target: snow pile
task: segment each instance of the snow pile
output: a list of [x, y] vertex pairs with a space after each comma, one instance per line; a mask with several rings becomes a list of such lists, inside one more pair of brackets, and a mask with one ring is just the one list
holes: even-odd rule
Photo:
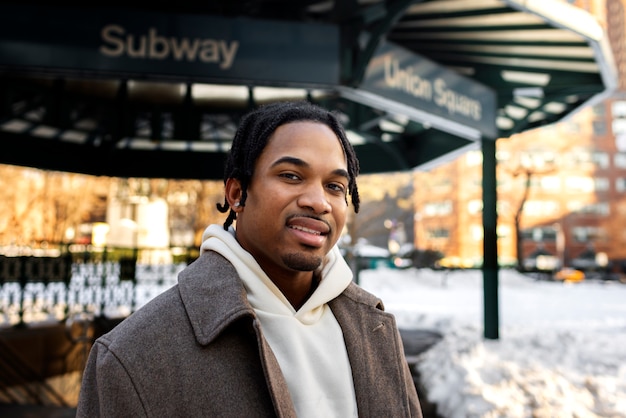
[[500, 339], [494, 340], [483, 339], [483, 324], [482, 273], [478, 271], [437, 272], [428, 270], [401, 270], [380, 269], [361, 271], [360, 285], [383, 299], [387, 311], [394, 313], [401, 328], [410, 329], [428, 328], [439, 331], [444, 337], [439, 343], [422, 355], [418, 367], [430, 401], [436, 403], [439, 414], [447, 418], [478, 417], [537, 417], [580, 417], [626, 417], [626, 285], [615, 282], [588, 281], [575, 284], [538, 281], [509, 270], [501, 270], [499, 280]]

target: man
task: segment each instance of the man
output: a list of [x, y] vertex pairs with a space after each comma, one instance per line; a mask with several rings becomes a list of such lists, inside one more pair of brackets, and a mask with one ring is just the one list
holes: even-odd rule
[[244, 117], [235, 136], [225, 169], [225, 202], [217, 208], [230, 214], [223, 226], [210, 225], [204, 233], [200, 257], [180, 273], [177, 285], [162, 293], [94, 343], [85, 369], [77, 412], [78, 417], [202, 416], [255, 417], [421, 417], [419, 402], [393, 315], [383, 312], [382, 302], [356, 285], [336, 245], [346, 220], [349, 194], [356, 212], [360, 206], [356, 180], [360, 165], [335, 114], [306, 102], [286, 102], [263, 106]]

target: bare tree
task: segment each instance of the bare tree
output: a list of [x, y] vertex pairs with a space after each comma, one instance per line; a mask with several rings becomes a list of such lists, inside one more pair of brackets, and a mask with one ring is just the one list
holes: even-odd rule
[[532, 181], [535, 176], [539, 176], [556, 171], [553, 166], [549, 166], [548, 168], [542, 169], [520, 165], [520, 166], [510, 173], [514, 177], [523, 176], [524, 184], [522, 190], [522, 194], [515, 207], [514, 214], [514, 226], [515, 238], [516, 258], [518, 269], [523, 269], [523, 261], [525, 256], [523, 248], [522, 223], [522, 219], [524, 211], [524, 206], [529, 198], [532, 185]]
[[218, 203], [223, 203], [224, 198], [223, 185], [222, 181], [178, 180], [174, 181], [170, 181], [170, 187], [168, 193], [168, 202], [170, 206], [170, 227], [174, 229], [184, 229], [189, 231], [193, 231], [193, 245], [197, 248], [201, 243], [202, 234], [207, 226], [214, 223], [221, 224], [225, 219], [226, 215], [219, 212], [216, 205]]
[[517, 205], [514, 216], [514, 225], [515, 239], [516, 257], [518, 269], [522, 269], [524, 256], [523, 249], [523, 242], [521, 230], [521, 222], [523, 213], [524, 205], [528, 199], [530, 192], [531, 185], [534, 172], [527, 168], [522, 168], [515, 171], [512, 175], [515, 177], [521, 174], [525, 175], [522, 196]]
[[90, 220], [98, 204], [107, 193], [109, 179], [68, 173], [40, 170], [4, 165], [0, 165], [0, 208], [5, 215], [0, 220], [0, 245], [41, 246], [58, 244], [64, 241], [66, 230], [71, 227], [76, 228], [82, 223]]

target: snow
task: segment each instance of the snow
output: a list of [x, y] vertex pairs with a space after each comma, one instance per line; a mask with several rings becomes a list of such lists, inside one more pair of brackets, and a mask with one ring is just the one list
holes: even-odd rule
[[438, 331], [443, 337], [438, 343], [419, 356], [417, 367], [429, 401], [437, 404], [437, 412], [445, 418], [484, 417], [489, 418], [504, 417], [563, 418], [626, 417], [626, 285], [615, 281], [606, 282], [591, 280], [575, 283], [540, 281], [511, 270], [499, 270], [499, 339], [485, 339], [483, 332], [483, 295], [482, 272], [478, 270], [456, 271], [433, 271], [426, 269], [399, 270], [380, 268], [360, 271], [359, 284], [382, 299], [387, 311], [395, 314], [400, 329], [425, 329]]

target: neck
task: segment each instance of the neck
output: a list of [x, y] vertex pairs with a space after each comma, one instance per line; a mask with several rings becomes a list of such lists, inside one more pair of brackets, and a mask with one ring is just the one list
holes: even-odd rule
[[304, 305], [304, 304], [316, 290], [320, 281], [320, 278], [318, 274], [310, 273], [296, 280], [291, 280], [287, 283], [280, 283], [274, 282], [296, 311]]

